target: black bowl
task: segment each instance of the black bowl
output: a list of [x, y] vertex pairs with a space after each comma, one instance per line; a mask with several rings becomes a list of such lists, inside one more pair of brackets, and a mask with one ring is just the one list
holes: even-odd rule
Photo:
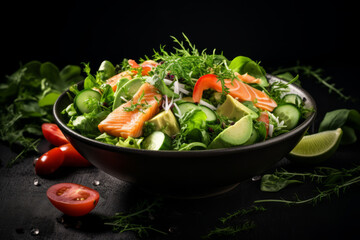
[[[122, 180], [133, 183], [144, 190], [169, 196], [186, 197], [199, 197], [215, 195], [230, 190], [240, 182], [253, 176], [262, 174], [289, 153], [300, 140], [314, 120], [316, 113], [316, 104], [312, 97], [303, 89], [294, 85], [290, 85], [291, 92], [295, 93], [304, 98], [307, 107], [311, 107], [315, 110], [298, 126], [289, 132], [265, 141], [251, 145], [223, 149], [188, 151], [153, 151], [119, 147], [103, 143], [83, 136], [66, 126], [67, 120], [60, 112], [71, 103], [67, 93], [63, 93], [55, 103], [53, 111], [57, 124], [66, 137], [77, 150], [96, 167], [113, 176]], [[269, 81], [283, 81], [273, 76], [268, 75]], [[80, 89], [83, 83], [78, 83]]]

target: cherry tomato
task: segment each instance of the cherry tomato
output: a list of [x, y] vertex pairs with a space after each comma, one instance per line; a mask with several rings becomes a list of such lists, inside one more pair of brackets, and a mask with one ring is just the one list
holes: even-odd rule
[[47, 191], [47, 196], [51, 203], [59, 210], [65, 214], [71, 216], [81, 216], [85, 215], [91, 211], [97, 204], [99, 200], [99, 194], [97, 191], [82, 185], [71, 183], [61, 183], [51, 186]]
[[258, 121], [263, 122], [265, 123], [266, 131], [266, 137], [267, 137], [269, 129], [269, 117], [267, 113], [268, 112], [261, 112], [260, 117], [259, 115]]
[[47, 175], [51, 174], [57, 170], [63, 163], [64, 159], [64, 153], [57, 147], [56, 147], [45, 153], [40, 157], [37, 160], [35, 164], [35, 170], [36, 174], [41, 175]]
[[45, 138], [48, 141], [53, 145], [56, 146], [60, 146], [69, 142], [65, 137], [57, 125], [52, 123], [43, 123], [42, 126], [42, 131]]
[[59, 147], [64, 154], [64, 160], [62, 165], [64, 166], [81, 167], [85, 167], [93, 165], [81, 155], [76, 150], [70, 143], [68, 143]]

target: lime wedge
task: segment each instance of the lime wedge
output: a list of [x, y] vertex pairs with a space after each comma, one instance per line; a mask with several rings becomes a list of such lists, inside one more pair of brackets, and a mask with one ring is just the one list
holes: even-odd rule
[[293, 162], [301, 164], [316, 164], [324, 161], [328, 159], [337, 149], [339, 145], [342, 135], [342, 128], [337, 128], [339, 129], [320, 132], [315, 134], [304, 136], [301, 140], [289, 154], [288, 158]]

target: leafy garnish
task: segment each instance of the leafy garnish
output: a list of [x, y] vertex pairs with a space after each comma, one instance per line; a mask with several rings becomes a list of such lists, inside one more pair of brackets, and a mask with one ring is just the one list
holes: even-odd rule
[[127, 112], [131, 112], [136, 110], [136, 109], [142, 113], [146, 113], [144, 111], [150, 107], [152, 106], [148, 104], [146, 100], [145, 101], [144, 103], [141, 102], [144, 96], [145, 92], [143, 91], [136, 103], [132, 99], [131, 101], [131, 105], [128, 107], [124, 107], [123, 110]]
[[[233, 236], [241, 232], [247, 231], [252, 229], [256, 226], [254, 221], [247, 219], [241, 219], [244, 217], [256, 212], [262, 212], [267, 210], [263, 207], [254, 205], [248, 208], [243, 208], [236, 211], [232, 213], [229, 213], [224, 217], [219, 218], [219, 221], [222, 223], [221, 226], [218, 226], [211, 230], [208, 234], [203, 236], [202, 238], [204, 239], [208, 239], [213, 237], [226, 236]], [[239, 223], [235, 224], [231, 224], [227, 225], [231, 220], [236, 220], [240, 220], [240, 225]]]
[[8, 167], [21, 159], [29, 152], [37, 150], [38, 139], [42, 136], [41, 127], [41, 123], [48, 122], [53, 122], [52, 107], [59, 95], [71, 85], [82, 80], [81, 69], [79, 66], [69, 65], [65, 67], [60, 71], [53, 63], [47, 62], [42, 63], [38, 61], [31, 61], [20, 67], [16, 72], [11, 75], [6, 77], [5, 83], [0, 83], [0, 103], [4, 106], [0, 110], [1, 115], [0, 120], [1, 127], [0, 132], [0, 140], [7, 143], [9, 146], [20, 145], [22, 149], [18, 156], [17, 156], [8, 163]]
[[[192, 91], [196, 81], [200, 76], [211, 73], [217, 75], [219, 80], [222, 84], [223, 92], [227, 92], [227, 88], [225, 85], [224, 79], [234, 79], [235, 77], [234, 73], [228, 66], [228, 60], [221, 54], [216, 54], [214, 49], [213, 54], [207, 54], [205, 49], [201, 52], [192, 44], [187, 36], [184, 33], [185, 43], [172, 36], [174, 42], [180, 47], [174, 47], [175, 52], [168, 53], [162, 46], [159, 51], [154, 51], [154, 60], [162, 63], [155, 69], [154, 73], [160, 76], [161, 79], [165, 78], [169, 73], [177, 80], [186, 84], [190, 91]], [[187, 44], [188, 48], [184, 45]]]
[[356, 142], [357, 138], [355, 130], [360, 131], [360, 114], [357, 110], [353, 109], [339, 109], [326, 113], [324, 118], [320, 124], [319, 131], [333, 130], [341, 127], [343, 131], [343, 135], [341, 140], [341, 144], [351, 144]]
[[289, 172], [283, 169], [274, 173], [276, 176], [288, 179], [300, 178], [302, 181], [309, 180], [318, 184], [319, 186], [316, 187], [317, 193], [312, 197], [304, 199], [300, 199], [296, 193], [295, 200], [275, 199], [269, 199], [257, 200], [253, 202], [255, 203], [274, 202], [279, 203], [283, 203], [291, 205], [306, 204], [310, 203], [314, 205], [318, 203], [326, 198], [329, 198], [334, 195], [339, 195], [340, 191], [345, 191], [349, 187], [360, 182], [360, 166], [356, 166], [350, 169], [339, 169], [327, 167], [318, 167], [312, 172]]
[[153, 214], [156, 208], [160, 207], [160, 200], [158, 199], [151, 202], [145, 200], [139, 203], [133, 211], [127, 213], [123, 213], [123, 212], [115, 214], [116, 215], [105, 220], [105, 225], [109, 225], [113, 227], [113, 231], [121, 233], [125, 232], [130, 231], [137, 233], [137, 235], [141, 237], [145, 235], [149, 235], [149, 231], [156, 232], [167, 236], [167, 233], [154, 227], [148, 223], [149, 221], [149, 215]]
[[319, 68], [317, 69], [313, 69], [313, 67], [300, 65], [299, 64], [297, 65], [292, 67], [284, 68], [280, 68], [277, 70], [272, 72], [273, 75], [276, 75], [286, 80], [292, 77], [292, 73], [299, 74], [303, 73], [302, 74], [315, 80], [319, 83], [323, 85], [328, 88], [329, 93], [335, 92], [334, 93], [336, 94], [342, 99], [346, 101], [354, 98], [352, 98], [352, 97], [344, 94], [342, 88], [337, 88], [334, 83], [330, 83], [331, 77], [328, 76], [326, 77], [323, 76], [323, 69]]

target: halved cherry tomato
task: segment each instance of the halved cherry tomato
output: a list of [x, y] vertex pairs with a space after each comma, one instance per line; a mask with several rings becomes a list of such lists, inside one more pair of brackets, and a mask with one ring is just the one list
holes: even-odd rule
[[267, 113], [268, 112], [261, 112], [261, 113], [258, 119], [256, 119], [260, 122], [264, 122], [265, 123], [266, 131], [266, 137], [267, 137], [269, 129], [269, 117]]
[[35, 170], [36, 174], [41, 175], [47, 175], [51, 174], [57, 170], [63, 163], [64, 159], [64, 153], [57, 147], [56, 147], [45, 153], [40, 157], [37, 160], [35, 164]]
[[52, 123], [43, 123], [42, 126], [42, 131], [45, 138], [48, 141], [53, 145], [58, 146], [60, 146], [69, 142], [65, 137], [57, 125]]
[[95, 190], [85, 186], [77, 184], [71, 183], [60, 183], [52, 186], [47, 190], [47, 196], [51, 203], [59, 210], [65, 214], [71, 216], [81, 216], [85, 215], [91, 211], [97, 204], [99, 200], [99, 193]]
[[85, 167], [93, 165], [87, 160], [69, 143], [67, 144], [65, 144], [59, 147], [64, 154], [64, 160], [62, 165], [64, 166], [81, 167]]

